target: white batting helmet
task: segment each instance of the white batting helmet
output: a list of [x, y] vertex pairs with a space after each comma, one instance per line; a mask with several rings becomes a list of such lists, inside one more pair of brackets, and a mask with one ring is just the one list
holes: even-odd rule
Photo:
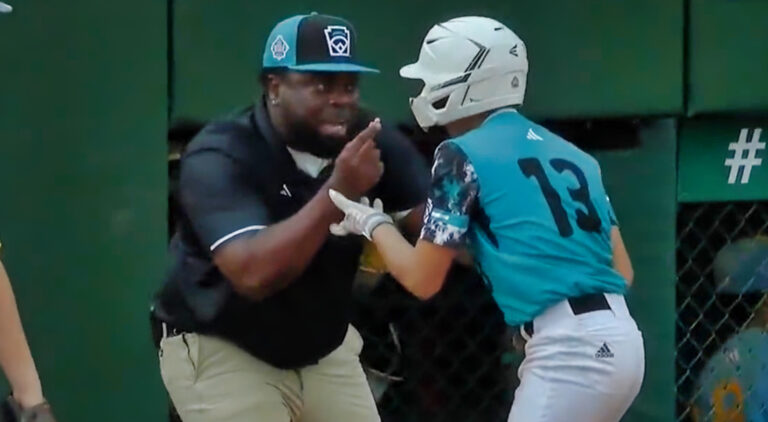
[[472, 16], [456, 18], [433, 26], [423, 41], [418, 62], [402, 67], [399, 74], [404, 78], [421, 80], [426, 84], [419, 96], [411, 99], [411, 108], [417, 121], [422, 128], [446, 124], [465, 117], [506, 106], [522, 104], [525, 92], [528, 64], [525, 44], [514, 32], [499, 22], [489, 18]]

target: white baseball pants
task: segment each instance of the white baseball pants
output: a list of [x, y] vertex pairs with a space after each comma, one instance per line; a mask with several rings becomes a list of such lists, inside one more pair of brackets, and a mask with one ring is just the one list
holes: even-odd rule
[[529, 338], [525, 346], [525, 358], [518, 371], [520, 384], [516, 391], [508, 422], [618, 422], [627, 410], [639, 392], [644, 374], [644, 348], [642, 335], [628, 311], [623, 295], [605, 294], [611, 310], [601, 310], [575, 315], [566, 300], [555, 305], [533, 320], [533, 336]]

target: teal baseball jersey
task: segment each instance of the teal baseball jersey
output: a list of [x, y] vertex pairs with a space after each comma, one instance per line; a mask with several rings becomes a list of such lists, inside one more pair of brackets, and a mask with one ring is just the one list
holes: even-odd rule
[[433, 174], [421, 238], [441, 246], [469, 248], [508, 324], [517, 325], [533, 319], [550, 306], [565, 299], [592, 293], [625, 293], [627, 283], [613, 267], [610, 231], [616, 219], [603, 185], [600, 169], [596, 160], [570, 143], [527, 119], [512, 108], [493, 113], [481, 126], [461, 136], [444, 142], [436, 150]]

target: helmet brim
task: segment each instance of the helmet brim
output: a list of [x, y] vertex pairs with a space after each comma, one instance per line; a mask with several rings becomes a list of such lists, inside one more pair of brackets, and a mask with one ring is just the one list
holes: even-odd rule
[[400, 76], [406, 79], [417, 80], [421, 80], [428, 86], [442, 83], [461, 76], [463, 74], [437, 73], [431, 72], [418, 63], [410, 64], [402, 67], [399, 72]]
[[418, 63], [413, 63], [402, 67], [399, 72], [400, 76], [407, 79], [423, 79], [422, 76], [424, 73]]

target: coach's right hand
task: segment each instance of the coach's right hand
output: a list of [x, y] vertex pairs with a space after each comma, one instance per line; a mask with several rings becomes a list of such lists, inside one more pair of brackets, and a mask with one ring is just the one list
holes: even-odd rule
[[380, 152], [375, 143], [374, 138], [381, 129], [380, 119], [376, 118], [350, 142], [346, 144], [342, 151], [336, 159], [334, 169], [329, 181], [329, 186], [333, 189], [342, 193], [349, 198], [358, 198], [373, 187], [379, 180], [383, 173], [383, 165], [380, 160]]

